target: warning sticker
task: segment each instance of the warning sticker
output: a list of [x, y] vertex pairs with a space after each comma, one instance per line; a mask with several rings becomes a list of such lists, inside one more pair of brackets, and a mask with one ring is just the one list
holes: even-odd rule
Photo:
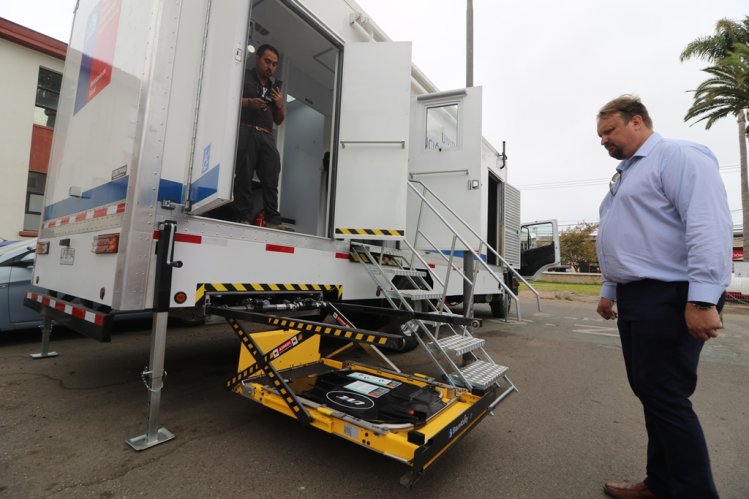
[[400, 385], [400, 382], [385, 378], [372, 375], [367, 373], [357, 372], [352, 372], [348, 374], [349, 377], [363, 381], [392, 389]]
[[388, 393], [390, 390], [386, 388], [378, 386], [362, 381], [356, 381], [343, 386], [348, 390], [375, 398], [377, 398]]

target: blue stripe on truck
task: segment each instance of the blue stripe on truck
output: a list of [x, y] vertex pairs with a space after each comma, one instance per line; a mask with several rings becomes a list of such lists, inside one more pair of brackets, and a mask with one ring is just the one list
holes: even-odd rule
[[[126, 200], [129, 176], [125, 176], [82, 192], [82, 197], [70, 197], [46, 207], [45, 206], [43, 220], [50, 220], [104, 206]], [[191, 198], [193, 203], [200, 201], [217, 192], [220, 165], [217, 165], [191, 185]], [[182, 204], [183, 183], [160, 178], [158, 194], [158, 202], [166, 199]]]
[[125, 176], [106, 183], [83, 192], [81, 197], [69, 197], [63, 200], [45, 207], [43, 220], [49, 220], [107, 205], [120, 201], [125, 200], [127, 193], [127, 189], [129, 176]]
[[202, 200], [217, 192], [219, 178], [220, 164], [218, 164], [190, 185], [190, 198], [193, 204]]

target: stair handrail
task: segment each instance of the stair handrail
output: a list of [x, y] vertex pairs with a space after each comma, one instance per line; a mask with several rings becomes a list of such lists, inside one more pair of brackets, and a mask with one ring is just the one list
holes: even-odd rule
[[[516, 309], [519, 321], [520, 317], [519, 298], [490, 267], [481, 257], [480, 253], [474, 250], [471, 246], [445, 218], [429, 201], [424, 194], [419, 191], [414, 184], [418, 184], [436, 200], [477, 239], [482, 244], [516, 277], [528, 287], [532, 291], [536, 298], [538, 310], [541, 311], [540, 295], [528, 282], [527, 280], [508, 264], [506, 260], [496, 251], [461, 217], [421, 181], [412, 179], [406, 182], [409, 187], [431, 210], [442, 222], [464, 245], [476, 258], [479, 263], [484, 267], [516, 303]], [[416, 232], [421, 232], [418, 228]]]

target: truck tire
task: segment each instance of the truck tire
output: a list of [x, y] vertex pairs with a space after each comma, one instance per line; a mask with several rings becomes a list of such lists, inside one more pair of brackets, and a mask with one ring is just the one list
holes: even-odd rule
[[509, 311], [510, 303], [507, 297], [503, 295], [499, 295], [493, 300], [489, 302], [493, 317], [498, 318], [504, 319], [509, 315]]

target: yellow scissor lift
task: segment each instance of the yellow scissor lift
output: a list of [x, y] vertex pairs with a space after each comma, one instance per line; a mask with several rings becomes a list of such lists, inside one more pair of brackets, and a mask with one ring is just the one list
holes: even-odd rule
[[[227, 388], [274, 410], [296, 419], [304, 425], [309, 425], [405, 463], [412, 469], [402, 477], [401, 484], [411, 487], [430, 466], [490, 412], [500, 397], [500, 387], [496, 383], [483, 390], [463, 388], [445, 384], [422, 374], [405, 374], [395, 370], [372, 367], [355, 362], [335, 360], [321, 356], [321, 337], [333, 337], [362, 345], [399, 349], [405, 339], [398, 335], [357, 329], [349, 325], [340, 313], [334, 314], [340, 325], [293, 318], [286, 318], [233, 308], [209, 305], [205, 312], [224, 317], [241, 340], [237, 373], [227, 381]], [[239, 320], [266, 324], [277, 329], [261, 332], [247, 332]]]

